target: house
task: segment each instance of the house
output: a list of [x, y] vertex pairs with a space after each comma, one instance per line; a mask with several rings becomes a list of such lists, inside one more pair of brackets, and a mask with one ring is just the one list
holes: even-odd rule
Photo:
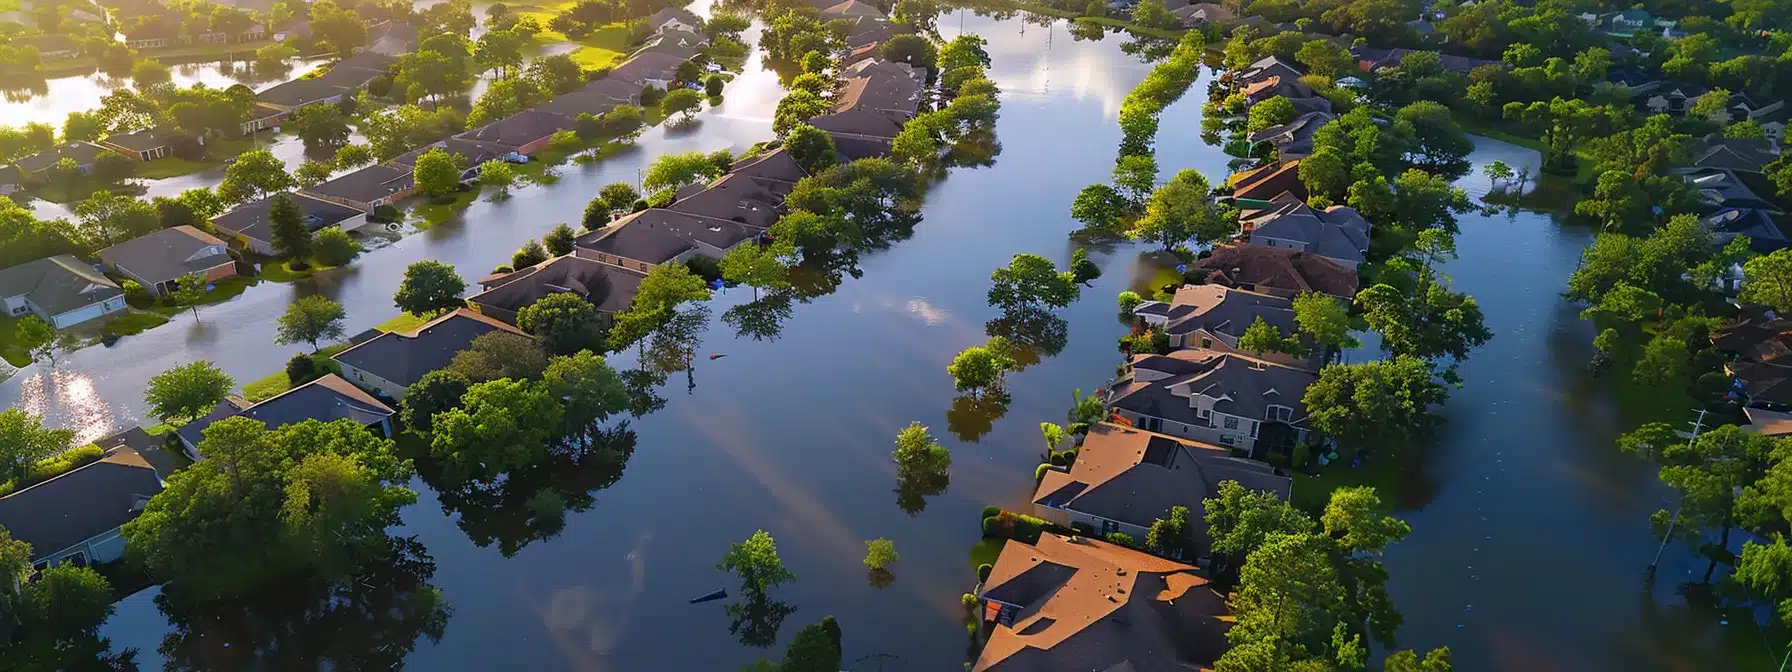
[[1170, 12], [1177, 20], [1179, 24], [1185, 27], [1199, 27], [1211, 23], [1226, 23], [1237, 19], [1237, 13], [1230, 8], [1220, 4], [1212, 3], [1195, 3], [1178, 8]]
[[397, 59], [393, 56], [371, 50], [367, 50], [336, 62], [330, 69], [314, 80], [328, 85], [340, 87], [346, 90], [353, 90], [363, 87], [374, 78], [387, 75]]
[[704, 46], [710, 43], [709, 38], [699, 33], [687, 30], [667, 29], [649, 38], [638, 48], [629, 55], [633, 57], [648, 53], [672, 56], [682, 60], [689, 60], [701, 53]]
[[0, 499], [0, 526], [9, 531], [13, 539], [31, 544], [33, 568], [38, 570], [66, 563], [79, 567], [121, 559], [126, 547], [119, 528], [134, 518], [164, 485], [156, 470], [137, 452], [125, 445], [111, 448], [102, 458]]
[[[1229, 176], [1228, 183], [1232, 188], [1234, 200], [1241, 211], [1276, 207], [1267, 203], [1286, 193], [1295, 199], [1303, 201], [1309, 196], [1304, 183], [1299, 179], [1298, 168], [1300, 161], [1297, 159], [1276, 163]], [[1251, 203], [1247, 201], [1259, 201], [1262, 203]]]
[[46, 60], [73, 58], [79, 55], [79, 48], [77, 44], [68, 34], [52, 34], [15, 38], [19, 47], [35, 47], [38, 51], [40, 59]]
[[24, 174], [27, 179], [40, 177], [58, 165], [65, 158], [73, 161], [78, 171], [84, 174], [90, 173], [99, 156], [108, 154], [109, 150], [93, 144], [84, 142], [73, 142], [16, 159], [13, 165]]
[[1291, 81], [1297, 80], [1306, 73], [1295, 65], [1277, 56], [1272, 55], [1264, 58], [1239, 71], [1236, 77], [1237, 81], [1243, 84], [1252, 84], [1276, 77]]
[[165, 295], [175, 290], [179, 279], [190, 273], [201, 273], [208, 283], [236, 275], [236, 265], [225, 242], [192, 226], [183, 225], [166, 229], [109, 247], [99, 252], [99, 257], [114, 271], [130, 278], [154, 295]]
[[740, 244], [756, 240], [764, 230], [734, 221], [687, 214], [665, 209], [654, 208], [626, 215], [601, 229], [584, 234], [575, 240], [575, 256], [646, 273], [659, 264], [683, 261], [699, 255], [717, 260]]
[[1784, 101], [1776, 100], [1770, 102], [1757, 99], [1746, 93], [1732, 93], [1724, 110], [1713, 113], [1711, 118], [1715, 123], [1726, 124], [1748, 120], [1756, 120], [1773, 115], [1785, 107]]
[[1044, 672], [1205, 670], [1228, 648], [1225, 636], [1230, 621], [1225, 597], [1193, 566], [1095, 539], [1045, 533], [1033, 544], [1017, 540], [1007, 540], [979, 594], [983, 622], [992, 622], [987, 641], [971, 668], [972, 672]]
[[360, 387], [396, 400], [402, 400], [407, 388], [430, 372], [447, 367], [458, 352], [467, 348], [476, 337], [496, 331], [503, 331], [523, 335], [521, 331], [506, 323], [467, 308], [460, 308], [437, 317], [406, 332], [384, 332], [331, 357], [342, 366], [342, 377]]
[[395, 203], [411, 195], [416, 190], [412, 170], [379, 164], [374, 164], [303, 190], [299, 193], [315, 198], [358, 210], [364, 213], [372, 213], [376, 207]]
[[1607, 32], [1616, 35], [1628, 36], [1640, 32], [1652, 32], [1655, 25], [1655, 20], [1646, 10], [1632, 9], [1610, 14], [1605, 18], [1604, 25]]
[[[1415, 50], [1401, 48], [1385, 49], [1366, 47], [1352, 47], [1350, 50], [1359, 70], [1368, 73], [1373, 73], [1385, 68], [1398, 67], [1408, 54], [1419, 53]], [[1465, 75], [1476, 68], [1487, 65], [1500, 65], [1499, 61], [1426, 51], [1438, 55], [1440, 65], [1443, 69]]]
[[1168, 519], [1171, 507], [1188, 507], [1196, 553], [1179, 559], [1191, 561], [1206, 554], [1209, 543], [1202, 500], [1217, 496], [1221, 482], [1233, 480], [1249, 490], [1272, 493], [1286, 500], [1293, 482], [1266, 463], [1232, 456], [1226, 448], [1104, 422], [1091, 427], [1071, 467], [1046, 470], [1031, 499], [1041, 517], [1068, 527], [1081, 524], [1102, 535], [1119, 531], [1136, 540], [1144, 540], [1154, 520]]
[[902, 129], [902, 123], [875, 111], [854, 109], [819, 116], [809, 119], [808, 124], [829, 134], [836, 141], [836, 149], [850, 160], [888, 154], [890, 143]]
[[[265, 256], [276, 256], [268, 216], [275, 196], [269, 196], [239, 206], [213, 219], [213, 228], [240, 248]], [[298, 205], [310, 231], [315, 232], [326, 227], [350, 223], [345, 229], [351, 229], [366, 221], [350, 222], [363, 216], [364, 212], [349, 207], [297, 193], [290, 195]]]
[[171, 17], [164, 15], [149, 15], [133, 26], [128, 27], [123, 30], [125, 45], [134, 50], [153, 49], [170, 47], [182, 41], [179, 23]]
[[[1701, 218], [1702, 222], [1714, 233], [1714, 244], [1724, 245], [1737, 236], [1747, 236], [1750, 249], [1757, 254], [1767, 254], [1792, 246], [1792, 239], [1786, 234], [1791, 223], [1778, 221], [1783, 214], [1765, 209], [1725, 207], [1710, 215]], [[1740, 287], [1730, 287], [1734, 290]]]
[[109, 136], [97, 142], [99, 146], [106, 148], [132, 159], [145, 162], [171, 156], [173, 152], [167, 135], [151, 130], [141, 130], [132, 133]]
[[864, 17], [869, 17], [882, 19], [887, 18], [881, 10], [867, 3], [856, 0], [845, 0], [821, 10], [821, 20], [825, 22], [837, 19], [854, 19]]
[[279, 84], [258, 93], [256, 99], [259, 105], [283, 112], [290, 113], [311, 104], [334, 104], [340, 101], [351, 88], [320, 79], [305, 79], [301, 78]]
[[1768, 139], [1732, 139], [1717, 137], [1706, 138], [1704, 147], [1695, 148], [1692, 168], [1721, 169], [1739, 172], [1763, 173], [1766, 165], [1779, 158], [1779, 149]]
[[857, 63], [876, 58], [881, 52], [883, 41], [873, 41], [849, 48], [847, 54], [841, 61], [843, 65], [849, 66]]
[[676, 199], [667, 209], [679, 213], [732, 221], [761, 229], [769, 228], [779, 218], [784, 196], [790, 192], [778, 193], [747, 175], [730, 173], [708, 184], [691, 184], [677, 192]]
[[1253, 105], [1275, 97], [1290, 98], [1308, 98], [1316, 95], [1312, 88], [1300, 83], [1296, 78], [1290, 78], [1278, 75], [1272, 75], [1246, 85], [1243, 90], [1246, 102]]
[[1356, 294], [1359, 280], [1355, 270], [1314, 254], [1282, 248], [1243, 244], [1214, 246], [1211, 255], [1190, 264], [1191, 273], [1206, 272], [1207, 282], [1288, 298], [1307, 292], [1315, 292], [1350, 301]]
[[1216, 285], [1184, 285], [1175, 292], [1171, 302], [1149, 301], [1138, 306], [1133, 312], [1144, 324], [1163, 328], [1173, 346], [1242, 354], [1290, 366], [1311, 370], [1318, 369], [1318, 359], [1275, 352], [1248, 353], [1241, 349], [1240, 340], [1248, 328], [1258, 320], [1264, 321], [1286, 337], [1298, 333], [1291, 301], [1284, 298]]
[[846, 40], [847, 49], [852, 50], [869, 45], [880, 44], [887, 41], [896, 35], [894, 28], [889, 22], [877, 17], [867, 17], [856, 18]]
[[1772, 437], [1783, 437], [1792, 436], [1792, 414], [1751, 407], [1743, 407], [1743, 412], [1749, 423], [1741, 428], [1746, 431]]
[[4, 307], [6, 316], [16, 317], [30, 313], [57, 329], [61, 329], [125, 309], [126, 305], [123, 291], [118, 285], [91, 266], [70, 255], [57, 255], [0, 270], [0, 306]]
[[10, 195], [21, 190], [25, 183], [24, 175], [16, 166], [10, 165], [0, 165], [0, 196]]
[[675, 78], [678, 66], [688, 60], [688, 56], [649, 50], [639, 52], [613, 69], [607, 77], [633, 84], [638, 92], [640, 87], [648, 85], [663, 89]]
[[597, 94], [618, 104], [631, 104], [638, 105], [640, 100], [641, 84], [626, 82], [620, 79], [606, 76], [588, 84], [581, 90]]
[[1126, 373], [1106, 390], [1106, 402], [1116, 415], [1142, 429], [1224, 446], [1253, 457], [1260, 447], [1272, 452], [1287, 451], [1307, 436], [1307, 412], [1302, 399], [1306, 389], [1317, 377], [1310, 372], [1238, 354], [1191, 348], [1172, 351], [1169, 355], [1144, 354], [1132, 356]]
[[528, 155], [546, 146], [557, 132], [574, 130], [576, 124], [574, 118], [537, 109], [529, 109], [454, 136], [462, 139], [508, 147], [518, 154]]
[[293, 388], [280, 394], [252, 404], [240, 399], [228, 399], [217, 406], [211, 413], [180, 428], [176, 433], [183, 448], [192, 459], [202, 459], [199, 449], [204, 437], [204, 430], [220, 419], [239, 416], [260, 421], [272, 429], [313, 419], [328, 422], [340, 419], [351, 419], [368, 427], [383, 437], [392, 436], [391, 417], [396, 411], [361, 389], [332, 373]]
[[576, 120], [582, 114], [600, 116], [615, 108], [620, 102], [601, 92], [583, 88], [559, 96], [548, 102], [538, 106], [534, 109], [567, 117]]
[[1706, 88], [1700, 85], [1683, 82], [1660, 82], [1651, 88], [1647, 89], [1642, 104], [1648, 114], [1663, 114], [1683, 115], [1697, 98], [1706, 92]]
[[291, 112], [258, 101], [251, 109], [249, 118], [238, 125], [241, 133], [246, 135], [275, 128], [289, 116]]
[[[1682, 176], [1691, 187], [1699, 193], [1701, 200], [1708, 204], [1726, 208], [1760, 209], [1777, 210], [1778, 206], [1763, 194], [1774, 194], [1775, 189], [1762, 172], [1721, 167], [1675, 168], [1674, 173]], [[1750, 152], [1737, 153], [1712, 151], [1706, 158], [1713, 166], [1738, 165], [1746, 168], [1754, 164], [1748, 158]], [[1701, 150], [1698, 155], [1706, 155], [1706, 151]]]
[[[395, 58], [405, 53], [415, 51], [419, 43], [420, 32], [417, 26], [405, 20], [388, 20], [369, 25], [367, 51]], [[368, 5], [359, 5], [358, 9]]]
[[645, 20], [647, 25], [656, 32], [662, 32], [668, 30], [678, 30], [695, 32], [702, 28], [704, 22], [694, 13], [681, 7], [668, 7], [653, 14]]
[[401, 155], [390, 161], [389, 165], [408, 171], [413, 169], [417, 158], [431, 150], [440, 149], [449, 153], [461, 155], [465, 160], [465, 165], [472, 169], [490, 160], [501, 160], [513, 163], [526, 163], [528, 158], [515, 152], [513, 148], [494, 143], [484, 142], [457, 137], [449, 137], [416, 149]]
[[1285, 193], [1270, 200], [1276, 206], [1270, 209], [1253, 211], [1240, 218], [1251, 244], [1312, 253], [1353, 269], [1364, 261], [1369, 247], [1370, 224], [1359, 212], [1348, 206], [1334, 205], [1320, 211]]
[[646, 272], [634, 270], [574, 255], [563, 255], [534, 266], [481, 280], [483, 291], [468, 298], [469, 305], [484, 316], [513, 324], [518, 312], [548, 295], [564, 292], [575, 293], [588, 300], [603, 314], [612, 315], [628, 308]]
[[[921, 92], [926, 88], [928, 71], [905, 63], [876, 59], [872, 59], [843, 66], [840, 77], [844, 80], [843, 93], [835, 108], [844, 109], [869, 105], [876, 109], [901, 111], [907, 116], [912, 116]], [[866, 79], [865, 83], [855, 87], [853, 80]]]
[[1333, 106], [1330, 100], [1321, 96], [1315, 95], [1314, 96], [1285, 98], [1293, 106], [1296, 116], [1317, 112], [1333, 113]]
[[779, 147], [737, 159], [730, 170], [731, 174], [747, 176], [781, 197], [788, 194], [797, 182], [808, 175], [784, 147]]
[[1250, 143], [1269, 142], [1276, 146], [1278, 157], [1284, 160], [1305, 158], [1313, 152], [1313, 138], [1318, 129], [1325, 124], [1335, 120], [1338, 116], [1326, 111], [1315, 111], [1302, 114], [1287, 123], [1260, 130], [1249, 134], [1246, 139]]

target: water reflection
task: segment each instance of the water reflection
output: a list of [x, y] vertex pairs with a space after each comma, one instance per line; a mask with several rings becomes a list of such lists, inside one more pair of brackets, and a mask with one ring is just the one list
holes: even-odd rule
[[558, 449], [545, 461], [509, 471], [500, 483], [470, 482], [452, 483], [442, 480], [440, 470], [423, 461], [419, 466], [426, 482], [437, 491], [443, 512], [455, 517], [457, 525], [474, 544], [482, 548], [496, 544], [504, 557], [511, 557], [532, 542], [550, 539], [562, 532], [568, 514], [587, 511], [596, 504], [596, 493], [618, 483], [636, 446], [636, 433], [624, 424], [615, 428], [598, 431], [587, 443]]
[[995, 421], [1007, 414], [1010, 398], [1006, 392], [987, 392], [982, 395], [961, 395], [953, 399], [951, 406], [946, 412], [947, 424], [949, 430], [962, 441], [975, 443], [993, 429]]
[[776, 341], [783, 329], [783, 323], [794, 315], [793, 296], [790, 292], [774, 292], [755, 300], [734, 306], [723, 312], [722, 321], [735, 329], [738, 337], [761, 341]]
[[786, 618], [796, 611], [796, 607], [783, 601], [771, 599], [758, 591], [749, 591], [748, 595], [724, 607], [729, 617], [729, 632], [737, 635], [743, 645], [762, 648], [769, 647], [777, 642], [778, 632]]
[[74, 370], [52, 368], [44, 371], [39, 364], [39, 370], [21, 381], [19, 408], [32, 415], [43, 416], [48, 409], [55, 408], [60, 412], [58, 427], [76, 430], [75, 444], [79, 445], [94, 441], [113, 432], [115, 428], [113, 409], [97, 392], [92, 378], [86, 373]]
[[[34, 81], [0, 83], [0, 89], [4, 89], [6, 104], [0, 104], [0, 125], [21, 126], [30, 122], [48, 123], [59, 128], [70, 112], [96, 109], [102, 96], [111, 91], [129, 85], [130, 79], [109, 77], [101, 73], [95, 72], [77, 76], [52, 78]], [[302, 74], [326, 62], [320, 59], [301, 59], [293, 61], [282, 71], [257, 70], [246, 60], [178, 65], [171, 69], [171, 82], [177, 87], [185, 88], [199, 83], [215, 88], [227, 88], [238, 83], [261, 89]]]

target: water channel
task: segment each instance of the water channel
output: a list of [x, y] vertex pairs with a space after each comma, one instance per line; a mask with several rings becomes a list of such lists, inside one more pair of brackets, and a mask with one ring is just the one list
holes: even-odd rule
[[[668, 407], [631, 423], [639, 443], [620, 478], [554, 536], [502, 553], [503, 543], [475, 544], [423, 483], [401, 533], [416, 536], [438, 564], [432, 580], [452, 612], [439, 641], [423, 640], [405, 661], [414, 669], [729, 670], [778, 650], [741, 646], [719, 604], [689, 605], [686, 599], [734, 583], [713, 567], [731, 542], [766, 528], [797, 580], [772, 595], [793, 607], [781, 635], [829, 613], [841, 619], [849, 670], [958, 670], [966, 651], [957, 598], [975, 582], [964, 553], [977, 537], [977, 509], [990, 503], [1022, 508], [1031, 492], [1040, 421], [1060, 421], [1075, 388], [1091, 391], [1111, 376], [1116, 362], [1114, 294], [1150, 276], [1132, 245], [1096, 253], [1106, 273], [1068, 310], [1069, 342], [1062, 352], [1011, 377], [1009, 411], [973, 443], [947, 431], [953, 389], [944, 369], [953, 352], [985, 339], [987, 274], [1018, 251], [1069, 259], [1067, 206], [1079, 187], [1106, 179], [1119, 135], [1115, 120], [1121, 100], [1151, 67], [1121, 50], [1122, 36], [1076, 42], [1064, 29], [970, 16], [961, 25], [987, 38], [1002, 96], [999, 155], [991, 167], [955, 170], [929, 192], [915, 237], [863, 258], [863, 276], [793, 311], [776, 340], [742, 339], [718, 319], [709, 327], [698, 358], [687, 387], [676, 377], [663, 391]], [[1539, 213], [1465, 217], [1458, 260], [1447, 267], [1459, 287], [1477, 296], [1497, 337], [1469, 360], [1426, 475], [1400, 503], [1414, 534], [1388, 553], [1392, 595], [1405, 616], [1402, 647], [1452, 646], [1461, 670], [1734, 670], [1714, 622], [1684, 607], [1672, 587], [1702, 565], [1671, 548], [1652, 595], [1640, 576], [1654, 549], [1645, 517], [1665, 501], [1650, 469], [1611, 448], [1620, 423], [1584, 370], [1591, 333], [1557, 293], [1590, 236]], [[347, 307], [350, 334], [371, 327], [394, 313], [390, 297], [407, 263], [443, 259], [475, 278], [557, 222], [574, 220], [600, 184], [636, 180], [636, 171], [664, 152], [744, 148], [771, 136], [770, 117], [781, 92], [773, 75], [755, 67], [729, 84], [725, 102], [691, 132], [649, 131], [636, 149], [594, 166], [562, 166], [559, 185], [522, 187], [508, 201], [476, 203], [461, 217], [294, 285], [263, 283], [237, 298], [108, 347], [82, 349], [52, 369], [34, 365], [0, 386], [0, 399], [93, 437], [143, 421], [140, 392], [149, 376], [188, 360], [209, 359], [243, 382], [271, 373], [299, 348], [273, 345], [274, 318], [297, 297], [321, 293]], [[913, 516], [898, 508], [889, 450], [896, 431], [912, 420], [924, 422], [953, 450], [952, 484]], [[1164, 114], [1157, 146], [1164, 174], [1192, 166], [1219, 180], [1228, 157], [1200, 142], [1199, 112], [1208, 74]], [[153, 670], [168, 623], [153, 603], [153, 589], [125, 599], [102, 633]], [[272, 642], [237, 639], [225, 624], [202, 625], [171, 665], [215, 670]], [[890, 537], [902, 555], [893, 583], [880, 589], [865, 580], [863, 539]], [[1473, 161], [1537, 164], [1528, 150], [1482, 140]], [[753, 298], [745, 288], [717, 297], [714, 315]], [[957, 15], [939, 21], [948, 36], [960, 29]], [[1471, 176], [1462, 184], [1479, 196], [1487, 184]], [[528, 536], [499, 526], [498, 540]]]

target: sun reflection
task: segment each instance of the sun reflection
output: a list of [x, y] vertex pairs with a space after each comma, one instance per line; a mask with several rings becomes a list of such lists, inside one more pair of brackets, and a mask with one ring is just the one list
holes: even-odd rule
[[76, 430], [75, 443], [79, 445], [92, 442], [112, 432], [116, 426], [111, 407], [100, 397], [91, 378], [85, 373], [69, 370], [54, 370], [47, 372], [37, 372], [21, 382], [19, 408], [31, 415], [45, 416], [53, 406], [57, 412], [56, 417], [46, 419], [46, 424]]

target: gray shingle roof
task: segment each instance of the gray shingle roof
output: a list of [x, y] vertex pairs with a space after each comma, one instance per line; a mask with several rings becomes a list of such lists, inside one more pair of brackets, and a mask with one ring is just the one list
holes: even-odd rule
[[1170, 334], [1186, 334], [1199, 330], [1205, 330], [1223, 338], [1230, 337], [1229, 346], [1236, 347], [1238, 339], [1257, 318], [1261, 318], [1285, 335], [1295, 333], [1296, 326], [1290, 300], [1234, 289], [1219, 285], [1185, 285], [1177, 291], [1166, 314], [1167, 320], [1165, 331]]
[[653, 264], [664, 263], [696, 247], [696, 241], [725, 250], [752, 239], [760, 233], [759, 229], [735, 222], [691, 215], [670, 210], [654, 208], [627, 216], [601, 230], [585, 234], [575, 241], [578, 247]]
[[141, 152], [169, 146], [169, 139], [165, 136], [161, 135], [152, 130], [142, 130], [131, 133], [109, 136], [103, 141], [131, 150]]
[[57, 255], [0, 270], [0, 297], [24, 296], [49, 315], [57, 315], [123, 295], [122, 289], [103, 275], [71, 255]]
[[[268, 217], [274, 197], [270, 196], [244, 204], [212, 220], [214, 226], [220, 230], [234, 232], [262, 242], [271, 242], [271, 231]], [[366, 214], [357, 210], [300, 194], [291, 195], [299, 206], [310, 230], [315, 231]]]
[[122, 446], [100, 460], [0, 499], [0, 526], [8, 530], [14, 539], [31, 543], [35, 560], [57, 553], [90, 538], [111, 531], [134, 518], [143, 499], [154, 495], [162, 489], [161, 481], [153, 467], [133, 450]]
[[298, 79], [282, 83], [260, 92], [256, 97], [258, 102], [289, 107], [297, 107], [343, 94], [349, 87], [338, 83], [325, 81], [321, 79]]
[[551, 136], [562, 130], [571, 130], [576, 126], [572, 117], [536, 109], [530, 109], [455, 136], [460, 138], [514, 147], [520, 147]]
[[[106, 262], [150, 283], [156, 283], [177, 279], [187, 273], [206, 270], [231, 261], [224, 241], [193, 227], [184, 225], [163, 230], [109, 247], [99, 253], [100, 258]], [[216, 247], [215, 252], [206, 253], [210, 247]]]
[[90, 166], [102, 155], [110, 153], [110, 150], [85, 142], [76, 142], [49, 149], [15, 160], [15, 166], [28, 173], [37, 173], [51, 168], [63, 158], [72, 158], [79, 166]]
[[414, 187], [411, 170], [375, 164], [306, 189], [308, 193], [366, 203], [403, 191], [407, 191]]
[[1294, 424], [1301, 424], [1307, 414], [1302, 398], [1307, 387], [1315, 378], [1314, 374], [1233, 354], [1197, 349], [1183, 349], [1164, 355], [1140, 355], [1133, 357], [1131, 373], [1112, 384], [1109, 402], [1112, 407], [1186, 424], [1205, 426], [1209, 420], [1200, 417], [1187, 395], [1198, 394], [1215, 399], [1213, 410], [1244, 418], [1263, 420], [1271, 404], [1291, 408]]
[[618, 101], [603, 92], [585, 88], [559, 96], [537, 108], [544, 111], [566, 116], [576, 120], [580, 114], [587, 113], [595, 116], [604, 114], [617, 106]]
[[470, 168], [481, 164], [488, 160], [496, 159], [513, 152], [513, 148], [494, 143], [484, 142], [457, 137], [450, 137], [413, 150], [393, 159], [391, 163], [407, 170], [413, 168], [417, 158], [432, 149], [440, 148], [449, 153], [458, 153], [467, 159], [466, 165]]
[[779, 217], [778, 208], [783, 199], [747, 175], [731, 173], [707, 185], [693, 185], [679, 192], [677, 199], [668, 209], [683, 213], [733, 221], [761, 228], [769, 228]]
[[1254, 215], [1245, 222], [1253, 240], [1259, 237], [1295, 241], [1304, 245], [1304, 250], [1327, 258], [1353, 263], [1364, 261], [1369, 241], [1369, 223], [1355, 209], [1344, 206], [1331, 206], [1322, 212], [1294, 199], [1284, 199], [1280, 207]]
[[332, 356], [335, 360], [403, 386], [410, 386], [429, 372], [447, 367], [456, 353], [464, 349], [478, 336], [494, 331], [516, 331], [498, 321], [464, 308], [437, 318], [407, 333], [387, 332]]
[[226, 402], [207, 417], [183, 426], [178, 432], [182, 439], [195, 446], [199, 445], [205, 429], [218, 420], [228, 417], [240, 416], [258, 420], [273, 428], [315, 419], [327, 422], [347, 418], [365, 425], [375, 424], [394, 414], [392, 409], [335, 374], [327, 375], [235, 412]]
[[515, 313], [552, 293], [571, 291], [591, 301], [600, 311], [613, 313], [626, 309], [630, 304], [645, 274], [596, 261], [567, 255], [501, 277], [487, 284], [493, 288], [468, 298], [470, 302]]

